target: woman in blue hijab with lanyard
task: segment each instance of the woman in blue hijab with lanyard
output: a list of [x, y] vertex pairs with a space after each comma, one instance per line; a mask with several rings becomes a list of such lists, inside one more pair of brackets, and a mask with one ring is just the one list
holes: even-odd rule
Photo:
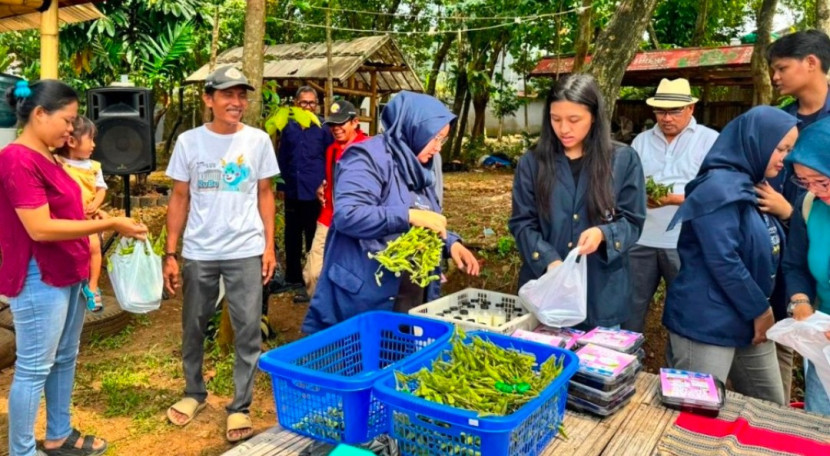
[[444, 255], [451, 258], [460, 269], [471, 275], [478, 275], [479, 263], [455, 233], [448, 232], [434, 188], [433, 156], [439, 153], [455, 117], [440, 101], [430, 96], [403, 91], [395, 96], [383, 111], [381, 120], [385, 130], [382, 134], [347, 148], [337, 165], [333, 193], [335, 202], [333, 221], [326, 243], [323, 267], [317, 288], [302, 327], [304, 333], [311, 334], [363, 312], [373, 310], [391, 310], [405, 312], [429, 299], [438, 298], [438, 283], [434, 282], [425, 290], [412, 282], [408, 276], [397, 277], [393, 274], [383, 274], [379, 287], [374, 276], [379, 264], [367, 255], [384, 249], [387, 243], [416, 226], [437, 231], [445, 241]]
[[[794, 212], [790, 222], [790, 232], [783, 261], [783, 267], [789, 300], [788, 313], [799, 321], [808, 318], [817, 310], [830, 315], [830, 160], [830, 117], [816, 122], [803, 130], [792, 153], [786, 159], [793, 182], [808, 192], [794, 207]], [[809, 365], [805, 377], [805, 410], [830, 416], [830, 398], [813, 367]], [[830, 340], [830, 330], [824, 335]]]
[[678, 247], [681, 263], [679, 274], [668, 291], [663, 318], [670, 335], [667, 358], [671, 367], [712, 374], [722, 380], [730, 378], [735, 389], [742, 394], [783, 404], [784, 394], [774, 344], [766, 339], [766, 331], [775, 323], [768, 298], [772, 292], [784, 234], [778, 220], [760, 211], [755, 186], [766, 179], [773, 178], [783, 169], [783, 161], [798, 136], [795, 118], [781, 110], [760, 105], [728, 123], [705, 158], [696, 178], [685, 187], [686, 198], [668, 229], [682, 222]]

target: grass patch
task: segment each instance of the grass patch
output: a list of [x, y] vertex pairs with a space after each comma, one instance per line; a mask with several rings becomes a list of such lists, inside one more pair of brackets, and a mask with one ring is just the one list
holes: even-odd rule
[[164, 411], [180, 395], [180, 391], [169, 387], [174, 373], [181, 377], [179, 361], [171, 355], [152, 351], [141, 355], [129, 355], [114, 359], [79, 365], [76, 377], [76, 389], [75, 400], [80, 404], [101, 406], [104, 417], [129, 417], [131, 421], [130, 432], [148, 433], [162, 428], [165, 424]]

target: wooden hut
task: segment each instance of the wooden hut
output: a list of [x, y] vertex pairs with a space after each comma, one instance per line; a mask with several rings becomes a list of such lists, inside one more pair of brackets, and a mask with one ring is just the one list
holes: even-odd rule
[[[396, 43], [389, 35], [364, 37], [346, 41], [336, 41], [332, 42], [333, 93], [353, 97], [368, 97], [370, 101], [368, 116], [360, 116], [360, 120], [369, 123], [370, 134], [377, 133], [377, 112], [379, 101], [384, 97], [403, 90], [423, 92], [422, 84]], [[326, 43], [292, 43], [266, 46], [263, 79], [277, 81], [281, 95], [293, 94], [300, 86], [309, 85], [322, 94], [326, 94], [327, 74]], [[216, 67], [231, 64], [241, 67], [243, 48], [239, 47], [225, 51], [217, 57]], [[186, 83], [203, 82], [209, 73], [209, 66], [205, 65], [187, 78]], [[327, 99], [325, 105], [331, 104]]]

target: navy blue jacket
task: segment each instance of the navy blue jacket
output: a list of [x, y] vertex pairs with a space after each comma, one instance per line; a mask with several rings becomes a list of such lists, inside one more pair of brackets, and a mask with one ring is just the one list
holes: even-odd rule
[[668, 293], [662, 322], [671, 331], [689, 339], [713, 345], [736, 347], [750, 346], [754, 334], [754, 319], [764, 313], [770, 306], [768, 299], [773, 289], [778, 260], [773, 250], [769, 229], [755, 205], [745, 201], [740, 201], [722, 207], [715, 211], [683, 223], [678, 244], [678, 250], [682, 266]]
[[[542, 219], [537, 209], [534, 185], [538, 164], [533, 153], [529, 151], [519, 160], [513, 186], [513, 210], [508, 226], [515, 239], [523, 262], [519, 277], [519, 288], [528, 281], [542, 276], [551, 262], [564, 259], [572, 248], [576, 246], [581, 233], [592, 226], [588, 216], [586, 196], [589, 177], [585, 168], [575, 186], [566, 155], [558, 154], [555, 158], [556, 173], [551, 195], [547, 195], [551, 209], [550, 220]], [[618, 146], [614, 153], [612, 174], [617, 216], [612, 222], [598, 226], [603, 232], [605, 240], [594, 254], [588, 256], [588, 315], [584, 324], [610, 326], [619, 324], [629, 318], [628, 306], [631, 292], [627, 251], [639, 240], [645, 218], [646, 210], [645, 186], [641, 162], [635, 151], [628, 146]]]
[[[376, 136], [347, 148], [336, 167], [334, 193], [334, 217], [326, 241], [323, 269], [302, 328], [305, 334], [314, 333], [360, 313], [371, 310], [392, 310], [400, 285], [400, 278], [385, 270], [379, 287], [374, 276], [380, 264], [368, 257], [368, 253], [382, 250], [386, 243], [409, 230], [409, 208], [430, 209], [440, 213], [441, 209], [432, 186], [416, 193], [409, 190], [385, 144], [384, 136]], [[455, 233], [449, 233], [443, 254], [447, 254], [452, 243], [461, 241]], [[438, 282], [433, 282], [427, 293], [428, 301], [438, 297]]]
[[281, 175], [285, 183], [278, 185], [278, 190], [283, 191], [287, 199], [306, 200], [317, 200], [316, 191], [325, 178], [325, 152], [334, 139], [328, 127], [324, 125], [323, 129], [313, 124], [305, 130], [295, 120], [290, 120], [281, 133], [278, 155], [278, 159]]

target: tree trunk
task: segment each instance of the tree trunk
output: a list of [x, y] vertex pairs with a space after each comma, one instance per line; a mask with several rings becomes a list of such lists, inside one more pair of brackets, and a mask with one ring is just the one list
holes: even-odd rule
[[442, 147], [442, 152], [446, 157], [451, 158], [454, 144], [456, 138], [464, 135], [457, 134], [465, 98], [469, 89], [468, 85], [466, 61], [467, 59], [467, 49], [464, 43], [462, 34], [458, 31], [458, 39], [456, 40], [458, 51], [456, 66], [457, 71], [455, 89], [455, 94], [452, 111], [457, 117], [457, 121], [452, 124], [447, 143]]
[[326, 117], [328, 116], [330, 107], [333, 102], [333, 72], [332, 49], [333, 44], [332, 37], [331, 10], [330, 8], [326, 10], [326, 51], [327, 67], [326, 92], [323, 111]]
[[660, 49], [660, 45], [659, 41], [657, 37], [656, 30], [654, 29], [653, 22], [651, 21], [650, 20], [647, 26], [647, 30], [650, 39], [654, 48], [656, 49]]
[[816, 4], [816, 28], [830, 34], [830, 0], [815, 0]]
[[637, 52], [644, 32], [652, 16], [658, 0], [621, 0], [612, 19], [601, 33], [596, 42], [592, 60], [588, 70], [596, 79], [606, 104], [606, 111], [610, 119], [613, 114], [616, 100], [618, 96], [620, 85], [627, 67]]
[[579, 28], [577, 42], [575, 48], [575, 54], [572, 72], [577, 73], [581, 71], [585, 63], [585, 59], [588, 54], [589, 45], [593, 38], [592, 13], [592, 0], [582, 0], [582, 6], [584, 9], [579, 18]]
[[[475, 114], [475, 118], [471, 135], [473, 139], [481, 138], [485, 135], [486, 115], [486, 108], [490, 99], [490, 87], [484, 87], [479, 91], [474, 92], [472, 98]], [[484, 56], [479, 60], [484, 63], [482, 70], [485, 71], [489, 81], [492, 81], [496, 65], [499, 57], [505, 44], [501, 43], [496, 43], [492, 48], [488, 59], [484, 62]], [[476, 70], [479, 69], [480, 64], [476, 64]]]
[[450, 156], [450, 160], [460, 157], [463, 140], [466, 130], [469, 114], [469, 110], [472, 97], [470, 91], [467, 91], [464, 100], [461, 116], [459, 121], [458, 134], [451, 153]]
[[698, 0], [698, 9], [694, 32], [691, 42], [691, 46], [701, 46], [705, 42], [706, 28], [708, 16], [708, 12], [710, 7], [710, 0]]
[[756, 40], [754, 44], [754, 50], [751, 60], [754, 88], [754, 105], [769, 104], [772, 99], [772, 85], [770, 79], [768, 64], [765, 57], [765, 51], [771, 41], [771, 32], [773, 20], [777, 6], [777, 0], [763, 0], [756, 17]]
[[451, 33], [446, 33], [444, 36], [434, 59], [432, 67], [429, 74], [428, 84], [426, 89], [426, 93], [434, 96], [435, 94], [437, 79], [441, 67], [446, 59], [447, 55], [448, 55], [454, 40], [455, 35]]
[[262, 89], [264, 66], [264, 45], [266, 0], [248, 0], [246, 10], [245, 29], [243, 45], [243, 72], [255, 90], [250, 96], [251, 100], [244, 117], [244, 122], [249, 125], [259, 126], [261, 122], [262, 108]]
[[[217, 57], [220, 26], [220, 5], [217, 4], [214, 12], [211, 45], [211, 50], [209, 64], [209, 72], [213, 72], [216, 66]], [[211, 122], [211, 110], [202, 101], [203, 107], [203, 112], [202, 117], [203, 123]]]

